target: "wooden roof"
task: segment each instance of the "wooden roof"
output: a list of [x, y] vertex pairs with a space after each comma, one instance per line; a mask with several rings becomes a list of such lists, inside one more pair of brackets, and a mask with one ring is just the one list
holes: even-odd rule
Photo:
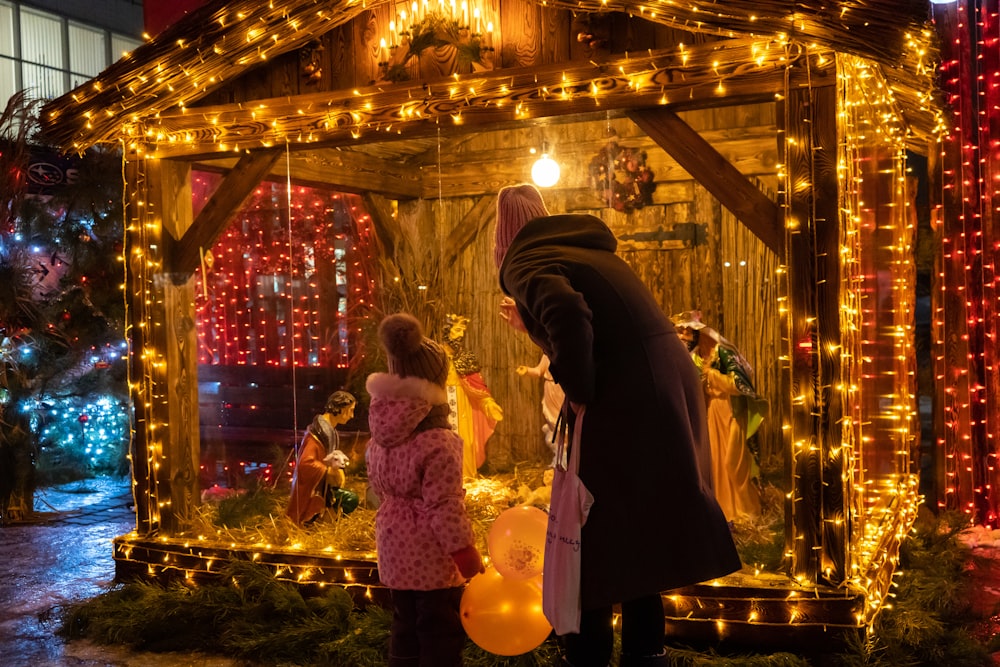
[[[179, 131], [185, 131], [184, 115], [200, 99], [256, 65], [305, 45], [308, 41], [386, 2], [353, 0], [211, 0], [86, 83], [43, 106], [41, 121], [49, 140], [67, 150], [81, 151], [97, 143], [116, 142], [131, 133], [148, 132], [165, 117]], [[935, 80], [937, 60], [936, 37], [929, 22], [927, 0], [778, 0], [764, 1], [734, 0], [659, 0], [648, 4], [634, 0], [541, 0], [538, 4], [585, 13], [622, 12], [685, 31], [741, 40], [764, 39], [791, 46], [798, 55], [811, 49], [852, 54], [872, 60], [880, 66], [888, 88], [915, 135], [925, 138], [936, 132], [939, 116]], [[465, 102], [466, 109], [493, 104], [496, 100], [487, 97]], [[448, 104], [440, 115], [454, 113]], [[599, 72], [603, 63], [590, 63]], [[352, 112], [345, 103], [344, 114]]]

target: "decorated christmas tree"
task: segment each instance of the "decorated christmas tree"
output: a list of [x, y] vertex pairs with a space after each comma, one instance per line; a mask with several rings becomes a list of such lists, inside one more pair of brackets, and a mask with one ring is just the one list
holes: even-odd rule
[[0, 521], [13, 520], [32, 512], [35, 484], [65, 481], [71, 477], [126, 472], [129, 413], [124, 316], [123, 221], [121, 159], [115, 150], [93, 149], [81, 156], [64, 156], [49, 148], [35, 130], [34, 106], [15, 95], [0, 117], [0, 177], [3, 181], [0, 215]]

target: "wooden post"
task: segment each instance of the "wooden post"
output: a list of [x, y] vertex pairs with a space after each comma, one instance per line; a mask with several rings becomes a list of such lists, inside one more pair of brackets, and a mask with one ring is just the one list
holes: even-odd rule
[[189, 165], [167, 161], [128, 160], [127, 167], [129, 232], [127, 236], [128, 336], [131, 346], [131, 390], [136, 413], [132, 449], [138, 531], [143, 534], [175, 530], [199, 499], [199, 450], [197, 370], [193, 275], [175, 285], [174, 276], [163, 272], [173, 245], [169, 240], [179, 238], [192, 221]]
[[136, 511], [136, 529], [139, 535], [155, 534], [161, 525], [155, 471], [156, 465], [148, 426], [151, 422], [151, 405], [147, 397], [151, 383], [146, 371], [150, 366], [143, 351], [152, 347], [151, 332], [144, 324], [146, 301], [143, 296], [148, 265], [147, 253], [151, 251], [146, 244], [150, 237], [155, 241], [158, 237], [157, 231], [147, 224], [146, 179], [147, 162], [134, 154], [126, 154], [126, 192], [125, 212], [126, 228], [125, 260], [126, 270], [126, 339], [130, 345], [129, 379], [133, 408], [133, 419], [130, 443], [130, 456], [132, 460], [133, 492]]
[[842, 477], [843, 459], [839, 453], [841, 404], [835, 388], [839, 379], [839, 327], [838, 186], [835, 165], [837, 161], [836, 90], [829, 87], [791, 90], [779, 107], [779, 146], [787, 172], [785, 197], [786, 215], [788, 385], [791, 391], [790, 427], [787, 432], [792, 495], [789, 500], [787, 545], [792, 557], [792, 574], [813, 581], [842, 582], [846, 577], [846, 534], [849, 516]]

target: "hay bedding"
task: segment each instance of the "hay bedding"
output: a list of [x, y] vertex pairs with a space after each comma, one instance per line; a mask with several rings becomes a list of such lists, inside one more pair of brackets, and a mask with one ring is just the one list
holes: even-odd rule
[[[375, 554], [374, 524], [376, 500], [367, 495], [367, 477], [356, 472], [348, 475], [347, 488], [358, 494], [362, 501], [356, 510], [346, 515], [329, 513], [308, 527], [297, 526], [284, 515], [288, 497], [287, 490], [268, 486], [260, 486], [214, 494], [199, 506], [178, 537], [197, 537], [204, 542], [215, 542], [223, 546], [238, 544], [248, 546], [267, 545], [272, 548], [288, 548], [315, 553]], [[480, 550], [486, 553], [486, 536], [492, 523], [502, 511], [519, 504], [531, 504], [547, 510], [551, 491], [551, 475], [546, 475], [547, 465], [517, 466], [512, 473], [503, 473], [470, 481], [466, 485], [466, 504]]]

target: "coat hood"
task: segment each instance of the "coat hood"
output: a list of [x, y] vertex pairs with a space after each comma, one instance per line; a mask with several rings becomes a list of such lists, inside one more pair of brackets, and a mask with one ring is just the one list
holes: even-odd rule
[[575, 214], [561, 214], [534, 219], [525, 224], [510, 244], [499, 270], [501, 288], [504, 288], [503, 281], [504, 271], [512, 259], [529, 255], [534, 248], [556, 246], [607, 251], [614, 253], [617, 247], [617, 239], [604, 222], [595, 216]]
[[369, 410], [369, 428], [373, 442], [382, 447], [395, 447], [404, 444], [415, 429], [428, 415], [434, 407], [447, 404], [447, 395], [444, 388], [429, 381], [416, 377], [401, 377], [387, 373], [377, 373], [370, 375], [366, 383], [366, 388], [371, 398]]

